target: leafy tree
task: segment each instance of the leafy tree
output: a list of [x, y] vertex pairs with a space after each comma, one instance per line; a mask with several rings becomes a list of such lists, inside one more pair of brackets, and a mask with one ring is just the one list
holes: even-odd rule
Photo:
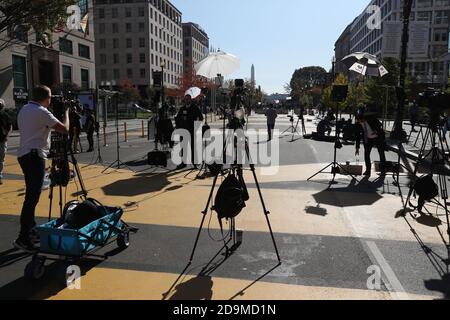
[[300, 99], [300, 97], [305, 91], [315, 87], [322, 87], [325, 85], [327, 77], [327, 73], [324, 68], [315, 66], [307, 67], [296, 69], [289, 84], [285, 86], [285, 89], [290, 91], [291, 96], [296, 100]]
[[128, 80], [122, 80], [120, 83], [119, 90], [122, 94], [120, 95], [119, 102], [122, 103], [136, 102], [140, 100], [140, 96], [139, 92], [132, 82], [132, 81]]
[[[58, 27], [65, 24], [68, 16], [67, 11], [68, 7], [77, 3], [77, 0], [35, 0], [31, 1], [27, 0], [0, 0], [0, 34], [8, 33], [13, 35], [20, 27], [20, 32], [28, 32], [32, 30], [37, 34], [43, 34], [49, 30], [53, 31]], [[7, 39], [2, 39], [0, 46], [0, 51], [5, 49], [9, 46], [14, 43], [14, 36]]]

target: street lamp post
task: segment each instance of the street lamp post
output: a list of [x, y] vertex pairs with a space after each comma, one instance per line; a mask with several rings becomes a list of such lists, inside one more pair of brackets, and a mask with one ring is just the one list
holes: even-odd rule
[[161, 69], [161, 103], [162, 111], [165, 115], [165, 109], [164, 111], [165, 105], [165, 98], [164, 81], [164, 68], [166, 67], [165, 62], [162, 58], [160, 63]]
[[398, 104], [396, 120], [394, 126], [394, 128], [391, 134], [391, 138], [400, 141], [406, 140], [406, 135], [403, 129], [403, 122], [405, 102], [406, 98], [405, 89], [406, 69], [407, 59], [407, 53], [409, 38], [409, 31], [410, 17], [412, 9], [413, 0], [404, 0], [403, 17], [403, 24], [402, 45], [401, 54], [400, 75], [398, 93]]

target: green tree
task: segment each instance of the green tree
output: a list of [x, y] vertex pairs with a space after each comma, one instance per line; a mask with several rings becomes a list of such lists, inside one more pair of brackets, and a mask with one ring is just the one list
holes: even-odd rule
[[[77, 3], [77, 0], [35, 0], [31, 1], [27, 0], [0, 0], [0, 34], [7, 32], [12, 36], [20, 28], [20, 32], [28, 32], [32, 30], [37, 34], [43, 34], [47, 31], [53, 31], [57, 27], [65, 24], [68, 16], [67, 11], [68, 7]], [[9, 46], [14, 43], [14, 37], [9, 37], [9, 39], [3, 39], [0, 43], [0, 51], [5, 49]]]
[[[385, 113], [389, 116], [394, 116], [396, 111], [398, 102], [395, 89], [398, 83], [399, 76], [400, 72], [399, 67], [400, 64], [398, 60], [394, 58], [384, 58], [381, 62], [390, 73], [381, 78], [379, 77], [372, 77], [366, 80], [365, 84], [367, 96], [367, 101], [370, 111], [375, 112], [382, 117]], [[408, 78], [406, 87], [407, 93], [410, 89], [411, 85], [411, 80]]]
[[315, 87], [322, 87], [326, 84], [327, 73], [325, 69], [321, 67], [315, 66], [309, 66], [311, 67], [306, 67], [295, 70], [289, 85], [284, 86], [286, 90], [291, 90], [289, 92], [294, 99], [298, 101], [304, 92]]

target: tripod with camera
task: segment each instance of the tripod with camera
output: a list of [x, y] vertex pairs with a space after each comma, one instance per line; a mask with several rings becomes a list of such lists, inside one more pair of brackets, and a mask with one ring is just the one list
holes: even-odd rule
[[[350, 173], [344, 166], [337, 162], [337, 150], [343, 147], [342, 143], [340, 139], [341, 132], [340, 131], [340, 127], [336, 125], [335, 141], [334, 146], [334, 157], [332, 162], [324, 168], [316, 173], [314, 175], [307, 179], [307, 181], [310, 181], [320, 174], [326, 173], [328, 174], [332, 174], [333, 176], [332, 180], [329, 182], [330, 186], [336, 184], [336, 176], [339, 174], [344, 174], [350, 176], [354, 180], [358, 181], [355, 176]], [[347, 98], [348, 92], [348, 86], [344, 85], [334, 85], [332, 93], [332, 99], [336, 104], [336, 109], [335, 111], [336, 115], [336, 119], [338, 119], [339, 113], [339, 104], [343, 102]], [[331, 168], [331, 172], [325, 172], [330, 168]]]
[[[294, 125], [294, 119], [295, 113], [291, 114], [293, 115], [288, 115], [291, 124], [289, 128], [285, 130], [282, 134], [283, 135], [288, 132], [291, 133], [292, 133], [292, 138], [290, 142], [294, 142], [294, 140], [296, 133], [299, 137], [303, 136], [298, 131], [298, 127], [301, 120], [301, 119], [300, 115], [295, 126]], [[305, 129], [303, 126], [303, 130], [305, 131]]]
[[[202, 212], [203, 217], [201, 222], [187, 268], [192, 264], [206, 218], [210, 208], [218, 213], [222, 236], [223, 232], [222, 218], [230, 220], [230, 227], [229, 234], [223, 238], [224, 245], [214, 259], [224, 250], [225, 259], [229, 258], [241, 245], [241, 235], [237, 233], [235, 219], [245, 207], [245, 202], [250, 199], [246, 186], [243, 174], [245, 170], [243, 164], [239, 164], [238, 157], [239, 153], [238, 146], [244, 146], [244, 150], [245, 158], [250, 162], [249, 169], [252, 173], [267, 224], [276, 253], [279, 264], [281, 264], [281, 260], [269, 217], [270, 213], [267, 209], [262, 193], [256, 172], [256, 168], [251, 159], [247, 137], [245, 135], [240, 137], [235, 133], [239, 132], [243, 133], [244, 125], [241, 119], [232, 118], [229, 124], [229, 129], [233, 130], [233, 134], [226, 138], [225, 121], [226, 115], [224, 115], [223, 139], [224, 143], [222, 153], [223, 163], [226, 163], [226, 152], [228, 143], [231, 138], [233, 145], [233, 156], [234, 160], [229, 169], [224, 170], [222, 166], [214, 165], [215, 170], [213, 183], [208, 197], [205, 209]], [[220, 188], [216, 197], [214, 205], [211, 207], [215, 190], [220, 176], [225, 176], [229, 174]], [[219, 197], [220, 193], [229, 197]]]
[[[423, 143], [420, 149], [419, 158], [414, 171], [412, 174], [413, 180], [408, 195], [404, 204], [403, 217], [409, 212], [414, 219], [418, 218], [412, 214], [417, 211], [422, 216], [433, 216], [426, 204], [427, 202], [435, 205], [436, 212], [441, 211], [446, 216], [447, 233], [449, 237], [449, 242], [446, 244], [450, 251], [450, 214], [448, 188], [447, 184], [448, 168], [450, 165], [450, 149], [444, 132], [441, 126], [442, 123], [439, 109], [433, 109], [434, 105], [431, 109], [431, 119], [426, 131]], [[418, 178], [419, 169], [426, 165], [428, 161], [431, 161], [428, 175]], [[417, 206], [412, 205], [412, 197], [419, 196]], [[427, 149], [431, 144], [431, 150], [427, 151]], [[440, 103], [433, 98], [431, 101]], [[444, 106], [447, 108], [448, 104]]]
[[[68, 136], [56, 132], [52, 132], [51, 139], [50, 155], [49, 156], [52, 160], [50, 175], [49, 177], [51, 182], [50, 184], [49, 197], [50, 202], [49, 213], [49, 221], [51, 221], [54, 195], [54, 188], [59, 187], [59, 202], [60, 216], [63, 216], [63, 188], [67, 187], [72, 177], [72, 173], [70, 169], [70, 162], [74, 166], [75, 172], [75, 178], [77, 178], [81, 189], [80, 194], [82, 198], [87, 199], [88, 193], [86, 189], [81, 175], [81, 171], [73, 152], [72, 146], [69, 146], [68, 140]], [[59, 119], [62, 120], [64, 116], [64, 108], [66, 107], [67, 103], [63, 97], [59, 96], [54, 96], [53, 108], [55, 116]]]

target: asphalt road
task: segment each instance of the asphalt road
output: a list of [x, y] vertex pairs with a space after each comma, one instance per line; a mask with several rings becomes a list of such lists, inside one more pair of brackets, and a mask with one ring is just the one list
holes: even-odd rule
[[[309, 235], [276, 233], [279, 247], [284, 262], [283, 266], [266, 275], [263, 281], [277, 283], [351, 289], [367, 289], [368, 267], [376, 262], [385, 267], [381, 291], [390, 292], [400, 289], [401, 293], [423, 295], [439, 299], [450, 297], [449, 254], [444, 244], [422, 244], [419, 237], [417, 241], [404, 241], [342, 236]], [[133, 239], [133, 246], [128, 250], [101, 263], [103, 268], [156, 272], [180, 273], [188, 260], [192, 241], [198, 229], [152, 225], [138, 225], [140, 231]], [[47, 298], [59, 290], [56, 283], [41, 282], [33, 286], [26, 284], [22, 277], [24, 267], [30, 257], [11, 250], [10, 242], [17, 232], [17, 217], [5, 215], [0, 217], [0, 299], [29, 298], [33, 297]], [[237, 279], [253, 280], [275, 267], [277, 262], [268, 233], [248, 232], [238, 255], [232, 256], [225, 267], [214, 269], [214, 276]], [[291, 135], [280, 137], [280, 166], [316, 164], [327, 164], [333, 160], [333, 144], [299, 138], [292, 142]], [[129, 142], [120, 142], [120, 160], [136, 172], [147, 170], [146, 154], [154, 148], [152, 142], [136, 134], [130, 134]], [[323, 191], [327, 186], [323, 184], [312, 184], [304, 181], [288, 182], [262, 183], [262, 189], [301, 190], [313, 193]], [[117, 149], [114, 134], [108, 134], [108, 147], [101, 146], [100, 151], [105, 167], [117, 159]], [[204, 233], [200, 240], [199, 260], [206, 261], [216, 252], [217, 247]], [[98, 163], [98, 152], [76, 154], [82, 171], [89, 164]], [[346, 146], [338, 152], [338, 162], [355, 161], [354, 146]], [[391, 177], [387, 177], [385, 184], [373, 187], [380, 195], [386, 192], [398, 194]], [[265, 129], [264, 117], [251, 117], [249, 128]], [[281, 132], [289, 127], [289, 122], [279, 118], [278, 128]], [[11, 138], [9, 152], [14, 153], [17, 148], [18, 138]], [[397, 154], [388, 154], [388, 160], [397, 161]], [[308, 132], [314, 128], [314, 122], [307, 122]], [[148, 234], [160, 241], [149, 241]], [[405, 222], [405, 233], [411, 232]], [[193, 276], [199, 270], [188, 270]], [[213, 124], [212, 128], [220, 128], [220, 124]], [[87, 265], [87, 271], [96, 265]], [[8, 176], [12, 179], [21, 179], [15, 176]], [[86, 140], [82, 143], [87, 150]], [[249, 188], [256, 187], [249, 182]], [[331, 191], [327, 196], [334, 197]], [[374, 159], [378, 158], [374, 150]], [[392, 208], [392, 216], [396, 209]]]

